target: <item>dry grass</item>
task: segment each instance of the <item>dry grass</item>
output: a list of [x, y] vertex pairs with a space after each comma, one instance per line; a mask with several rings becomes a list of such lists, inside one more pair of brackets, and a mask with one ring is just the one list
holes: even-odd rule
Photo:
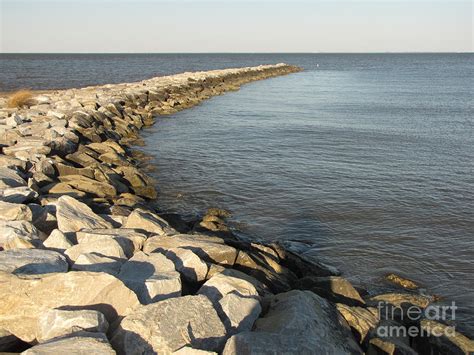
[[7, 103], [7, 107], [12, 108], [18, 108], [27, 106], [31, 106], [34, 102], [33, 101], [33, 95], [32, 91], [26, 90], [20, 90], [15, 92], [10, 95], [9, 96]]

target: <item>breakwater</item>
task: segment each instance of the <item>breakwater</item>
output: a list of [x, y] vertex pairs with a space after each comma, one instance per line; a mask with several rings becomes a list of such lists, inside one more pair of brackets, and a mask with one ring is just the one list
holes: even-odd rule
[[[432, 298], [415, 293], [389, 293], [368, 299], [332, 268], [286, 251], [277, 244], [264, 245], [244, 242], [234, 237], [225, 224], [226, 211], [211, 209], [196, 223], [189, 225], [176, 216], [158, 215], [148, 203], [157, 197], [154, 183], [139, 169], [130, 149], [141, 128], [152, 123], [155, 115], [171, 113], [194, 105], [209, 97], [237, 89], [244, 83], [299, 71], [296, 67], [280, 65], [183, 74], [138, 82], [49, 92], [24, 98], [12, 109], [8, 97], [0, 101], [2, 155], [0, 216], [1, 228], [0, 276], [1, 288], [0, 323], [2, 351], [23, 349], [30, 354], [46, 351], [58, 353], [81, 350], [105, 353], [191, 353], [197, 350], [227, 353], [357, 353], [394, 348], [403, 351], [444, 348], [464, 352], [473, 344], [457, 332], [451, 337], [425, 337], [381, 338], [376, 331], [380, 324], [377, 302], [385, 302], [391, 305], [410, 304], [420, 308], [427, 308]], [[447, 326], [420, 318], [415, 327], [426, 331]], [[403, 323], [403, 312], [390, 321]]]

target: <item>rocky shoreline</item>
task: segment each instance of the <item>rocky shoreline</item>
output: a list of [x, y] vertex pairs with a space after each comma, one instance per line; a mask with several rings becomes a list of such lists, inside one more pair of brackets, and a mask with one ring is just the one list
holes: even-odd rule
[[[400, 287], [400, 291], [370, 297], [341, 276], [334, 268], [291, 252], [276, 244], [263, 245], [240, 240], [229, 231], [225, 224], [226, 211], [210, 208], [199, 221], [189, 224], [175, 215], [161, 214], [152, 207], [157, 195], [154, 183], [140, 168], [131, 148], [142, 128], [153, 124], [154, 117], [191, 107], [212, 96], [237, 89], [244, 83], [301, 71], [297, 67], [279, 64], [264, 66], [182, 74], [129, 83], [45, 92], [32, 97], [21, 106], [9, 108], [8, 96], [0, 99], [0, 352], [35, 354], [89, 353], [106, 354], [199, 354], [212, 353], [235, 354], [417, 354], [462, 354], [474, 351], [473, 342], [458, 332], [448, 336], [435, 336], [429, 331], [446, 329], [449, 325], [423, 318], [408, 322], [405, 315], [411, 305], [425, 310], [434, 299]], [[381, 336], [378, 330], [387, 324], [414, 327], [429, 334], [425, 336]], [[382, 319], [380, 302], [397, 310], [395, 319]]]

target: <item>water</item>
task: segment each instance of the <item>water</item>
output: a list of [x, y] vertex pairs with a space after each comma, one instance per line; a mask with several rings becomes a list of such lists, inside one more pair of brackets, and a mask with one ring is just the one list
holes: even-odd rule
[[338, 267], [355, 283], [372, 287], [388, 272], [394, 272], [418, 281], [429, 292], [457, 302], [459, 329], [473, 336], [474, 332], [474, 182], [473, 55], [469, 54], [249, 55], [216, 55], [76, 55], [37, 57], [0, 57], [0, 64], [9, 68], [0, 75], [3, 90], [27, 86], [35, 88], [58, 88], [110, 82], [138, 80], [155, 75], [176, 72], [286, 62], [304, 67], [304, 72], [245, 85], [239, 92], [214, 98], [194, 108], [166, 117], [160, 117], [155, 126], [145, 131], [146, 151], [153, 155], [160, 192], [159, 204], [165, 210], [190, 215], [200, 213], [210, 206], [224, 207], [233, 211], [232, 226], [245, 236], [253, 236], [266, 240], [281, 240]]

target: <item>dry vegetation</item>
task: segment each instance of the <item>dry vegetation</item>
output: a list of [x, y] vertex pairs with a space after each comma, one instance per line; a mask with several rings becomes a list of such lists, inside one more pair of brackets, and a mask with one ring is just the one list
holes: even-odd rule
[[18, 108], [26, 106], [31, 106], [33, 103], [33, 95], [32, 91], [26, 90], [20, 90], [18, 91], [13, 93], [8, 97], [7, 106], [10, 108]]

